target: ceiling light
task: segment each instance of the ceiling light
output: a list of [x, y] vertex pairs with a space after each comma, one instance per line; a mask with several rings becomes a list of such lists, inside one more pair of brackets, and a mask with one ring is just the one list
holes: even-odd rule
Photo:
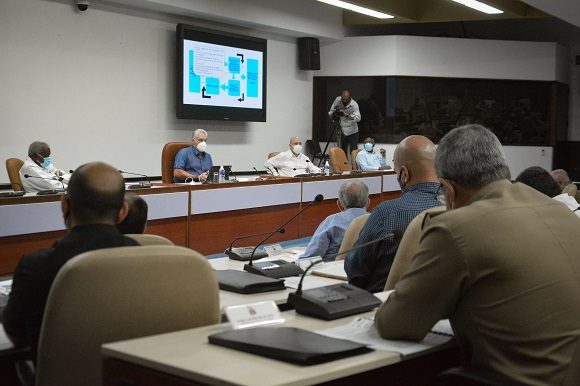
[[499, 14], [503, 13], [503, 11], [480, 2], [481, 1], [473, 0], [451, 0], [453, 1], [474, 9], [487, 14]]
[[381, 19], [394, 18], [394, 16], [367, 8], [352, 4], [339, 0], [318, 0], [318, 1], [335, 6], [359, 13]]

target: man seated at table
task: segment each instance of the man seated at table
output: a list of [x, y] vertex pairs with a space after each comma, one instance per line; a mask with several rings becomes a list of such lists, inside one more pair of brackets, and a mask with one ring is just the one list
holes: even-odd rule
[[334, 260], [339, 249], [346, 230], [352, 221], [356, 218], [366, 213], [366, 210], [370, 202], [369, 197], [369, 191], [367, 185], [362, 182], [356, 181], [343, 183], [339, 188], [337, 204], [340, 212], [329, 216], [318, 226], [307, 247], [301, 258], [317, 256], [322, 257], [324, 261], [330, 261]]
[[322, 171], [310, 161], [307, 156], [302, 153], [302, 139], [299, 137], [291, 137], [289, 144], [289, 150], [282, 152], [271, 158], [265, 161], [264, 165], [267, 170], [275, 176], [282, 176], [293, 177], [300, 174], [311, 173], [319, 173]]
[[124, 200], [127, 204], [128, 207], [127, 214], [123, 221], [117, 224], [117, 227], [122, 234], [144, 234], [147, 225], [148, 207], [147, 202], [140, 196], [133, 192], [126, 192], [124, 196]]
[[520, 384], [531, 385], [563, 385], [565, 377], [580, 338], [580, 230], [577, 218], [566, 207], [524, 184], [510, 182], [510, 171], [500, 142], [494, 134], [481, 125], [467, 125], [452, 130], [442, 138], [437, 149], [436, 168], [446, 199], [447, 211], [425, 221], [419, 248], [408, 270], [395, 286], [395, 290], [377, 312], [375, 322], [379, 334], [385, 339], [422, 340], [437, 320], [450, 318], [456, 341], [470, 362], [471, 367], [498, 373]]
[[372, 244], [354, 250], [345, 257], [344, 267], [350, 283], [371, 292], [377, 292], [383, 290], [391, 266], [402, 236], [409, 223], [420, 213], [425, 210], [439, 205], [438, 197], [440, 193], [440, 185], [436, 175], [434, 166], [435, 152], [435, 146], [428, 138], [418, 135], [412, 135], [402, 140], [395, 150], [393, 160], [398, 182], [402, 191], [401, 198], [385, 201], [374, 209], [362, 229], [358, 239], [353, 248], [365, 243]]
[[51, 155], [51, 151], [49, 145], [44, 142], [36, 141], [29, 145], [28, 153], [28, 157], [24, 162], [19, 172], [20, 178], [22, 182], [24, 190], [28, 193], [54, 189], [65, 189], [71, 176], [61, 170], [56, 168], [52, 162]]
[[390, 169], [392, 168], [386, 164], [386, 151], [383, 147], [377, 153], [374, 149], [375, 145], [374, 139], [367, 137], [364, 141], [363, 149], [357, 154], [356, 159], [356, 163], [360, 170], [367, 171], [372, 171]]
[[84, 164], [75, 170], [70, 180], [67, 193], [61, 200], [61, 208], [65, 224], [69, 232], [50, 247], [24, 256], [20, 260], [14, 272], [12, 287], [8, 302], [3, 314], [3, 325], [7, 334], [16, 346], [29, 346], [33, 352], [33, 359], [36, 360], [36, 353], [43, 314], [51, 286], [60, 268], [70, 259], [84, 252], [105, 248], [139, 245], [136, 241], [122, 235], [115, 225], [126, 217], [127, 205], [124, 201], [125, 184], [123, 178], [117, 169], [100, 162]]
[[209, 171], [213, 165], [212, 157], [206, 151], [208, 135], [206, 131], [202, 129], [196, 129], [192, 136], [192, 146], [180, 150], [176, 155], [174, 162], [174, 182], [183, 182], [188, 179], [195, 181], [204, 182], [207, 180]]

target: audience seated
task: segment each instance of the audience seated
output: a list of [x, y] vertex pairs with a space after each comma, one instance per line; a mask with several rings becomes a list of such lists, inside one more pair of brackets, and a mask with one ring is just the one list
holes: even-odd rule
[[282, 176], [293, 177], [300, 174], [311, 173], [319, 173], [322, 171], [317, 167], [302, 153], [302, 139], [299, 137], [291, 137], [289, 144], [289, 150], [281, 152], [265, 161], [264, 166], [268, 172], [276, 176]]
[[573, 183], [570, 179], [568, 173], [563, 169], [557, 169], [555, 170], [554, 170], [550, 173], [553, 178], [556, 182], [560, 188], [562, 192], [565, 188]]
[[317, 256], [322, 257], [324, 261], [333, 261], [339, 249], [346, 230], [353, 220], [366, 213], [366, 209], [370, 203], [368, 187], [363, 182], [355, 181], [343, 183], [339, 188], [337, 204], [340, 212], [329, 216], [318, 226], [307, 247], [301, 258]]
[[144, 234], [147, 224], [148, 206], [145, 200], [141, 197], [133, 192], [126, 192], [124, 196], [124, 200], [127, 204], [128, 208], [127, 214], [123, 221], [117, 224], [117, 227], [122, 234]]
[[470, 360], [469, 366], [500, 374], [518, 383], [529, 385], [562, 385], [580, 336], [580, 233], [577, 217], [559, 203], [524, 185], [510, 182], [510, 173], [501, 143], [493, 133], [479, 125], [468, 125], [454, 129], [445, 135], [437, 147], [436, 170], [442, 184], [448, 211], [425, 221], [419, 250], [412, 259], [409, 269], [397, 283], [395, 290], [377, 312], [374, 322], [379, 333], [385, 339], [422, 340], [437, 321], [449, 318], [458, 344]]

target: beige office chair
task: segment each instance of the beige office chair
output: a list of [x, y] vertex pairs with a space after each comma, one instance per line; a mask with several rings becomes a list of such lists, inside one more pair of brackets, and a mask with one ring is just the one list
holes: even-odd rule
[[446, 208], [445, 206], [438, 206], [422, 212], [410, 222], [405, 231], [394, 258], [385, 286], [385, 290], [389, 290], [393, 289], [402, 276], [406, 273], [410, 266], [412, 257], [415, 255], [419, 248], [420, 239], [422, 235], [422, 227], [426, 214], [433, 216], [445, 212]]
[[[360, 216], [354, 219], [346, 230], [338, 252], [339, 254], [352, 248], [359, 237], [360, 233], [370, 214], [371, 213], [367, 213]], [[344, 260], [346, 256], [345, 254], [336, 257], [336, 260]]]
[[573, 183], [571, 183], [569, 184], [563, 188], [562, 193], [566, 193], [571, 196], [574, 197], [575, 197], [578, 191], [577, 186]]
[[351, 164], [352, 170], [361, 170], [357, 163], [356, 162], [356, 158], [358, 154], [362, 149], [358, 148], [356, 149], [354, 149], [351, 153]]
[[350, 171], [352, 170], [351, 165], [348, 161], [345, 153], [342, 149], [337, 147], [330, 148], [329, 155], [330, 165], [332, 172], [339, 172]]
[[24, 191], [24, 188], [20, 178], [19, 172], [22, 167], [24, 162], [20, 159], [16, 158], [10, 158], [5, 160], [7, 173], [11, 184], [11, 188], [15, 191]]
[[159, 235], [151, 234], [126, 234], [124, 235], [133, 239], [143, 246], [158, 245], [165, 245], [172, 246], [175, 244], [166, 238]]
[[171, 142], [166, 144], [165, 144], [162, 150], [161, 162], [162, 176], [162, 183], [173, 183], [173, 174], [175, 157], [178, 151], [193, 144], [190, 142]]
[[268, 158], [266, 159], [269, 159], [273, 157], [274, 157], [280, 153], [281, 152], [271, 152], [268, 154]]
[[44, 315], [40, 338], [36, 379], [36, 386], [51, 386], [74, 385], [101, 386], [101, 344], [213, 324], [219, 322], [219, 290], [215, 274], [207, 260], [197, 252], [185, 248], [173, 246], [137, 246], [105, 249], [84, 253], [68, 261], [59, 272], [51, 288]]

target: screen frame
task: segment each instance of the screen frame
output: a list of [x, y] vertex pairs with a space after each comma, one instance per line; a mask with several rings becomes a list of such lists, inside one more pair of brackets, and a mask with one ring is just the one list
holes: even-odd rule
[[[267, 40], [259, 38], [200, 28], [180, 23], [176, 27], [177, 58], [176, 63], [176, 115], [178, 119], [213, 120], [240, 121], [266, 122], [267, 93]], [[188, 40], [258, 51], [263, 52], [262, 79], [262, 109], [250, 108], [242, 108], [219, 106], [211, 106], [184, 104], [183, 99], [183, 59], [184, 40]]]

